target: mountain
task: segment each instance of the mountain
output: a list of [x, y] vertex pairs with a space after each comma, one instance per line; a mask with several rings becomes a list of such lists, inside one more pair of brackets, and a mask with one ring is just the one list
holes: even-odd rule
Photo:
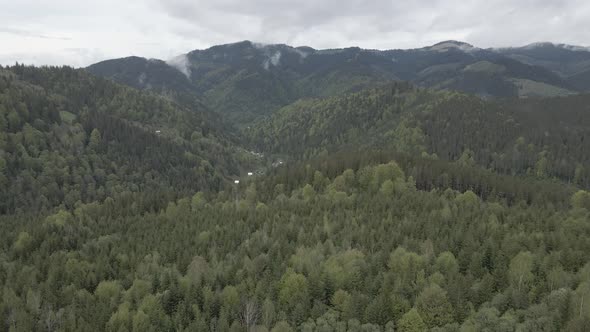
[[540, 66], [525, 64], [489, 50], [480, 49], [465, 43], [453, 41], [446, 41], [424, 48], [412, 50], [400, 50], [382, 51], [398, 63], [398, 75], [401, 79], [413, 82], [419, 86], [463, 91], [484, 97], [521, 97], [570, 94], [573, 89], [568, 83], [554, 73]]
[[260, 150], [292, 156], [298, 159], [327, 154], [346, 148], [364, 149], [369, 148], [389, 149], [413, 155], [423, 155], [431, 158], [472, 163], [499, 173], [529, 175], [545, 178], [555, 178], [589, 187], [590, 145], [585, 139], [590, 135], [589, 109], [590, 95], [586, 94], [554, 98], [489, 101], [461, 93], [417, 88], [407, 83], [393, 83], [382, 87], [334, 97], [302, 100], [285, 107], [246, 131], [252, 141]]
[[498, 49], [497, 52], [511, 58], [521, 62], [546, 68], [558, 74], [562, 77], [574, 88], [580, 91], [588, 91], [590, 88], [590, 48], [564, 44], [542, 43], [535, 43], [523, 47]]
[[[429, 50], [391, 51], [409, 67], [400, 67], [380, 54], [357, 49], [314, 51], [299, 64], [302, 55], [285, 56], [286, 69], [275, 54], [294, 50], [282, 45], [248, 64], [261, 46], [233, 45], [225, 60], [195, 54], [210, 68], [186, 67], [189, 62], [178, 58], [171, 62], [189, 81], [168, 71], [180, 84], [202, 89], [203, 94], [186, 98], [145, 74], [150, 89], [139, 90], [71, 68], [39, 68], [20, 66], [0, 68], [0, 324], [0, 331], [441, 331], [585, 331], [590, 323], [590, 312], [584, 304], [590, 294], [590, 191], [590, 123], [589, 94], [536, 98], [487, 99], [456, 91], [419, 87], [414, 84], [366, 74], [368, 69], [401, 68], [396, 77], [412, 75], [410, 52], [427, 63], [461, 60], [484, 51], [456, 42], [445, 42]], [[238, 132], [205, 106], [215, 100], [211, 91], [257, 105], [271, 105], [267, 111], [251, 110], [257, 119]], [[539, 78], [552, 76], [511, 59], [489, 54], [511, 70]], [[142, 70], [167, 66], [130, 58]], [[282, 89], [294, 95], [264, 98], [266, 92]], [[474, 65], [486, 78], [490, 64]], [[195, 71], [210, 77], [195, 84]], [[302, 75], [304, 65], [315, 65]], [[243, 172], [257, 166], [255, 174]], [[468, 82], [457, 76], [454, 82]], [[237, 47], [241, 55], [232, 57]]]
[[575, 74], [585, 71], [590, 70], [590, 48], [578, 46], [574, 46], [565, 44], [556, 44], [546, 42], [542, 43], [535, 43], [521, 47], [501, 48], [494, 51], [525, 63], [545, 67], [559, 74], [564, 77], [568, 77]]
[[[192, 92], [201, 99], [211, 108], [225, 114], [236, 123], [250, 122], [302, 97], [309, 96], [319, 96], [357, 90], [369, 86], [375, 82], [384, 82], [396, 78], [391, 73], [392, 62], [369, 52], [365, 52], [357, 48], [320, 51], [305, 47], [295, 48], [284, 45], [263, 45], [246, 41], [238, 43], [216, 46], [203, 50], [196, 50], [184, 55], [184, 61], [178, 61], [186, 65], [182, 70], [189, 74], [190, 82], [186, 82], [180, 89], [187, 91], [186, 83], [193, 84]], [[122, 83], [142, 88], [156, 87], [157, 90], [177, 91], [170, 80], [176, 81], [178, 77], [164, 76], [161, 70], [154, 70], [154, 66], [144, 65], [120, 70], [128, 60], [119, 59], [98, 63], [87, 68], [91, 73], [113, 79]], [[146, 82], [152, 82], [150, 87], [138, 85], [139, 77], [144, 77]], [[143, 63], [147, 64], [151, 61], [143, 59]], [[159, 67], [164, 62], [157, 62]]]
[[424, 48], [408, 50], [370, 50], [354, 47], [339, 49], [318, 50], [308, 47], [293, 47], [281, 44], [267, 45], [244, 41], [190, 52], [167, 62], [137, 58], [128, 58], [109, 60], [89, 66], [87, 70], [93, 74], [109, 78], [138, 88], [151, 89], [169, 95], [191, 95], [212, 109], [226, 115], [234, 123], [244, 126], [279, 109], [301, 98], [329, 96], [356, 91], [394, 80], [405, 80], [424, 87], [459, 90], [485, 97], [543, 96], [566, 95], [577, 91], [575, 86], [551, 70], [535, 64], [527, 64], [492, 50], [484, 50], [462, 42], [448, 41]]
[[139, 89], [151, 91], [167, 97], [176, 101], [188, 108], [204, 108], [197, 92], [197, 88], [180, 69], [174, 66], [175, 62], [171, 60], [170, 64], [161, 60], [153, 59], [149, 59], [133, 56], [125, 58], [100, 62], [90, 67], [89, 71], [102, 77]]
[[125, 194], [160, 195], [168, 192], [177, 195], [197, 190], [219, 190], [231, 175], [239, 173], [237, 139], [221, 122], [218, 115], [203, 108], [186, 109], [161, 96], [140, 91], [93, 76], [82, 70], [50, 67], [42, 68], [16, 66], [0, 69], [0, 213], [20, 211], [46, 211], [60, 205], [70, 209], [81, 203], [96, 201]]
[[588, 70], [575, 74], [569, 77], [568, 78], [568, 82], [573, 86], [582, 91], [585, 91], [590, 90], [590, 69], [589, 68]]
[[[195, 88], [181, 71], [163, 61], [155, 59], [149, 59], [133, 56], [120, 59], [103, 61], [92, 66], [92, 71], [99, 72], [104, 76], [115, 81], [140, 89], [162, 91], [175, 91], [181, 93], [190, 93]], [[133, 77], [134, 73], [143, 73], [138, 76]]]

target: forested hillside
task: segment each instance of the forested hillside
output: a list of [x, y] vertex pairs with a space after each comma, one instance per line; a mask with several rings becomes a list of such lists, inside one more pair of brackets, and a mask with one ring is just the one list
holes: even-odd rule
[[203, 100], [210, 108], [223, 114], [231, 121], [239, 126], [249, 123], [305, 96], [318, 96], [338, 94], [359, 89], [396, 78], [392, 71], [392, 62], [378, 55], [352, 48], [322, 52], [318, 52], [310, 48], [295, 48], [285, 45], [264, 45], [245, 41], [237, 43], [215, 46], [205, 50], [196, 50], [180, 56], [180, 63], [168, 65], [158, 60], [138, 58], [112, 59], [89, 66], [87, 70], [94, 74], [136, 87], [155, 91], [169, 95], [194, 96]]
[[563, 44], [555, 44], [546, 42], [544, 43], [536, 43], [521, 47], [503, 48], [495, 51], [521, 62], [546, 68], [558, 74], [575, 87], [586, 92], [590, 84], [590, 48]]
[[[166, 63], [160, 60], [132, 57], [107, 60], [90, 66], [86, 69], [94, 74], [136, 87], [154, 91], [182, 100], [200, 99], [211, 109], [225, 115], [231, 121], [240, 127], [244, 127], [301, 98], [334, 96], [375, 86], [394, 80], [409, 81], [419, 86], [441, 90], [448, 89], [463, 91], [485, 98], [510, 97], [552, 96], [568, 95], [588, 90], [584, 74], [584, 59], [590, 58], [590, 51], [576, 52], [560, 49], [568, 54], [562, 61], [552, 56], [550, 62], [522, 59], [515, 55], [517, 49], [504, 50], [482, 49], [458, 41], [446, 41], [431, 46], [415, 49], [370, 50], [357, 47], [320, 50], [309, 47], [296, 47], [280, 44], [260, 44], [248, 41], [243, 41], [193, 51], [179, 56]], [[568, 67], [568, 78], [557, 69]], [[533, 52], [538, 58], [543, 59], [541, 52]]]
[[555, 178], [590, 188], [590, 144], [587, 140], [590, 134], [590, 95], [582, 95], [540, 99], [485, 101], [476, 97], [454, 92], [444, 92], [420, 89], [406, 83], [393, 83], [383, 87], [332, 98], [301, 100], [278, 111], [271, 117], [261, 121], [246, 132], [259, 149], [300, 157], [307, 157], [339, 150], [344, 146], [361, 147], [380, 147], [418, 155], [423, 154], [431, 157], [477, 165], [505, 174], [534, 176], [540, 178]]
[[[132, 209], [119, 199], [81, 205], [71, 212], [63, 210], [44, 218], [16, 217], [1, 218], [7, 232], [0, 233], [2, 248], [0, 280], [2, 284], [1, 325], [4, 330], [155, 331], [460, 331], [584, 331], [590, 323], [590, 312], [584, 302], [590, 295], [590, 266], [588, 262], [590, 194], [563, 189], [572, 193], [531, 203], [516, 200], [511, 203], [495, 195], [482, 199], [471, 191], [459, 192], [443, 186], [423, 191], [416, 183], [424, 181], [395, 162], [380, 163], [381, 155], [345, 155], [340, 163], [319, 160], [308, 166], [279, 169], [269, 177], [242, 182], [236, 191], [209, 195], [199, 194], [170, 203], [162, 210]], [[515, 179], [514, 189], [523, 189]]]
[[[166, 94], [167, 85], [141, 91], [71, 68], [17, 66], [0, 69], [0, 331], [110, 331], [323, 332], [588, 331], [590, 321], [590, 183], [590, 95], [547, 98], [489, 100], [453, 91], [425, 89], [406, 82], [369, 81], [371, 88], [352, 92], [366, 83], [309, 68], [309, 81], [326, 79], [326, 90], [313, 92], [321, 98], [261, 98], [275, 90], [265, 87], [255, 92], [259, 76], [254, 75], [244, 89], [253, 93], [242, 100], [220, 92], [219, 101], [241, 104], [245, 100], [281, 100], [271, 106], [289, 105], [236, 131], [217, 113], [212, 112], [194, 95]], [[144, 67], [142, 59], [129, 59], [132, 67], [159, 68], [184, 83], [157, 61]], [[254, 104], [244, 103], [242, 107], [260, 115]], [[218, 78], [224, 70], [200, 73]], [[223, 61], [244, 61], [230, 56]]]
[[200, 99], [201, 95], [198, 91], [198, 87], [189, 80], [186, 75], [174, 67], [161, 60], [153, 59], [147, 59], [135, 56], [131, 56], [126, 58], [104, 61], [91, 66], [87, 69], [92, 73], [135, 88], [157, 93], [184, 105], [185, 107], [194, 108], [192, 107], [203, 108], [202, 103]]
[[69, 68], [35, 68], [19, 66], [0, 69], [0, 213], [43, 211], [60, 205], [70, 209], [82, 202], [102, 201], [106, 198], [124, 194], [172, 197], [198, 190], [218, 190], [230, 174], [238, 174], [237, 150], [234, 143], [237, 139], [227, 132], [216, 115], [204, 109], [185, 109], [168, 100], [96, 78], [82, 71]]

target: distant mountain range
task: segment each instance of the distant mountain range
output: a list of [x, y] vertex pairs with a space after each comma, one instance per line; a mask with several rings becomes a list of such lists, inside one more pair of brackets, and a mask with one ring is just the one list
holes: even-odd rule
[[561, 44], [539, 43], [516, 48], [482, 49], [459, 41], [445, 41], [428, 47], [404, 50], [370, 50], [356, 47], [320, 50], [309, 47], [293, 47], [281, 44], [268, 45], [244, 41], [236, 43], [216, 46], [203, 50], [196, 50], [176, 57], [168, 61], [131, 57], [103, 61], [86, 68], [90, 72], [137, 88], [152, 90], [186, 103], [204, 103], [210, 108], [221, 113], [238, 125], [247, 125], [301, 98], [330, 96], [355, 91], [393, 81], [408, 81], [418, 86], [440, 89], [459, 90], [486, 98], [501, 97], [523, 97], [567, 95], [590, 90], [590, 52], [587, 48]]

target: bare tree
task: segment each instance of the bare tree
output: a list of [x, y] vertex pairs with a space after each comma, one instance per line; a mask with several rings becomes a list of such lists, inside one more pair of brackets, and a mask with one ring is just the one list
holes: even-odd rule
[[46, 331], [51, 332], [56, 331], [59, 327], [64, 311], [63, 309], [59, 309], [56, 313], [52, 310], [51, 306], [47, 306], [45, 312], [45, 317], [43, 321]]
[[16, 317], [16, 309], [14, 308], [9, 308], [8, 313], [6, 320], [6, 330], [12, 329], [12, 327], [16, 327], [17, 320]]
[[240, 318], [242, 325], [246, 327], [247, 332], [252, 332], [254, 327], [256, 324], [260, 316], [260, 309], [257, 302], [251, 299], [246, 299], [242, 301], [240, 313]]

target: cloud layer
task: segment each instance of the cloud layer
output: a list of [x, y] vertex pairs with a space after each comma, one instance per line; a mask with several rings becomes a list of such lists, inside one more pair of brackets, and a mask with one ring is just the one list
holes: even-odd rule
[[461, 40], [480, 47], [518, 46], [540, 41], [548, 41], [587, 46], [590, 42], [590, 30], [586, 27], [590, 19], [590, 2], [583, 0], [436, 0], [410, 1], [378, 0], [369, 1], [353, 0], [141, 0], [117, 1], [113, 0], [91, 1], [60, 0], [48, 1], [21, 0], [0, 0], [0, 64], [11, 64], [15, 61], [38, 64], [65, 64], [83, 66], [108, 58], [132, 55], [168, 59], [191, 50], [246, 39], [264, 43], [284, 43], [297, 46], [304, 45], [320, 48], [355, 46], [384, 49], [420, 47], [449, 39]]

